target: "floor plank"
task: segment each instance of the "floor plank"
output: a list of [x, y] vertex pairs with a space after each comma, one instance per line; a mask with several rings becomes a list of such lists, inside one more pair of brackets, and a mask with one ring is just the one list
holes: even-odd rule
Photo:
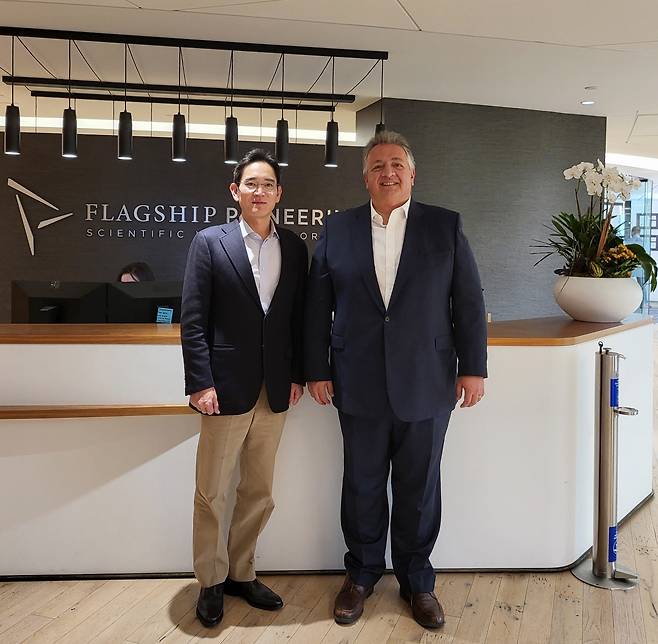
[[467, 598], [472, 586], [475, 575], [474, 573], [439, 573], [436, 580], [435, 591], [444, 609], [446, 615], [461, 617]]
[[610, 591], [588, 585], [584, 585], [583, 592], [583, 627], [582, 640], [583, 644], [614, 644], [614, 639], [612, 609], [612, 596]]
[[66, 582], [20, 582], [14, 592], [4, 600], [0, 609], [0, 641], [2, 641], [2, 634], [24, 619], [33, 612], [66, 590]]
[[150, 587], [147, 585], [139, 591], [134, 591], [135, 596], [130, 608], [122, 613], [118, 618], [110, 622], [108, 627], [97, 634], [93, 639], [94, 644], [112, 644], [127, 639], [139, 628], [164, 606], [171, 602], [174, 597], [190, 583], [188, 579], [169, 579], [165, 580], [143, 580], [152, 582]]
[[549, 641], [553, 610], [553, 605], [556, 583], [556, 574], [535, 573], [530, 575], [519, 635], [519, 644], [543, 644]]
[[53, 599], [34, 611], [34, 613], [45, 617], [57, 618], [72, 607], [76, 605], [86, 597], [99, 588], [106, 582], [103, 580], [95, 580], [91, 581], [73, 581], [69, 583], [63, 592], [54, 597]]
[[199, 584], [194, 580], [190, 580], [186, 586], [179, 591], [175, 597], [152, 616], [140, 627], [128, 637], [128, 641], [134, 644], [155, 644], [176, 627], [190, 610], [195, 607], [199, 593]]
[[467, 644], [484, 642], [486, 637], [501, 582], [501, 575], [483, 574], [478, 573], [475, 577], [453, 640], [454, 644]]
[[24, 641], [47, 624], [52, 621], [52, 618], [41, 616], [42, 615], [29, 614], [24, 618], [13, 626], [3, 632], [0, 636], [0, 641], [4, 644], [18, 644]]
[[554, 644], [580, 643], [582, 639], [582, 615], [583, 583], [576, 578], [569, 570], [558, 574], [556, 580], [550, 637], [548, 641]]
[[652, 522], [651, 514], [645, 506], [635, 517], [630, 526], [637, 573], [639, 577], [639, 588], [645, 634], [648, 642], [658, 642], [658, 543], [656, 539]]
[[486, 644], [507, 644], [518, 640], [530, 574], [511, 574], [502, 574], [500, 587], [496, 599], [486, 638]]
[[62, 638], [70, 631], [104, 606], [131, 585], [132, 580], [111, 580], [106, 582], [94, 591], [75, 604], [71, 606], [58, 617], [47, 624], [30, 638], [25, 641], [31, 644], [49, 644]]
[[[114, 624], [121, 621], [135, 609], [145, 597], [154, 592], [164, 584], [163, 580], [140, 579], [142, 580], [135, 580], [122, 592], [89, 617], [66, 634], [66, 644], [86, 644], [94, 640], [98, 636], [105, 631], [116, 632]], [[111, 640], [114, 642], [123, 640], [128, 633], [126, 631]], [[140, 620], [146, 618], [140, 608]]]

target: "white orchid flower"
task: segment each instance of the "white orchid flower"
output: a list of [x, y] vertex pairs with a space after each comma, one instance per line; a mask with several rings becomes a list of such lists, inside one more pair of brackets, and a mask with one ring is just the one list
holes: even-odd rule
[[579, 171], [577, 165], [572, 166], [572, 167], [565, 169], [563, 173], [565, 180], [578, 179], [582, 176], [582, 171]]
[[602, 174], [604, 185], [608, 185], [620, 181], [624, 182], [624, 177], [619, 173], [618, 168], [614, 167], [606, 167], [602, 170]]
[[585, 173], [583, 177], [586, 185], [587, 190], [587, 194], [591, 196], [601, 196], [603, 188], [602, 185], [602, 176], [597, 171], [592, 168]]

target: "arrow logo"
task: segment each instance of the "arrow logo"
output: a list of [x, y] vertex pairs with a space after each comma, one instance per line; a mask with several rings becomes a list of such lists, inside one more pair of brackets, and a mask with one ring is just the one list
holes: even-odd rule
[[[20, 195], [16, 194], [16, 199], [31, 255], [35, 255], [34, 235], [27, 218], [23, 204]], [[9, 187], [26, 196], [41, 203], [54, 210], [59, 211], [57, 207], [22, 185], [10, 178], [9, 177], [7, 182]], [[40, 221], [36, 229], [40, 229], [72, 216], [75, 213], [71, 212], [63, 215], [60, 215]]]

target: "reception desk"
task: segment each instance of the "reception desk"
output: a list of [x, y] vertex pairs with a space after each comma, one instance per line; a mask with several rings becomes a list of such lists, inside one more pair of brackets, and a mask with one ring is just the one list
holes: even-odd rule
[[[0, 325], [0, 575], [120, 574], [191, 572], [191, 534], [195, 452], [201, 418], [186, 407], [178, 326], [145, 325], [78, 325], [74, 326]], [[638, 408], [639, 416], [619, 419], [619, 519], [652, 494], [653, 330], [650, 319], [633, 319], [621, 324], [582, 324], [560, 317], [494, 323], [489, 325], [489, 374], [485, 399], [476, 408], [454, 410], [443, 456], [443, 526], [432, 560], [439, 569], [550, 569], [570, 566], [592, 545], [596, 362], [599, 341], [628, 357], [621, 365], [620, 404]], [[307, 395], [289, 414], [277, 461], [274, 495], [278, 506], [259, 542], [256, 567], [262, 571], [341, 570], [344, 547], [339, 524], [342, 448], [336, 410], [318, 406]]]

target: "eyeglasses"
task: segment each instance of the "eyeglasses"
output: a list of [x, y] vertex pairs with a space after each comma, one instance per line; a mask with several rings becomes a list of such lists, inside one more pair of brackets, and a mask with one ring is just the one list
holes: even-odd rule
[[248, 181], [240, 184], [242, 188], [249, 192], [256, 192], [259, 188], [265, 193], [272, 193], [276, 192], [277, 188], [277, 184], [273, 182], [260, 183], [253, 181]]

